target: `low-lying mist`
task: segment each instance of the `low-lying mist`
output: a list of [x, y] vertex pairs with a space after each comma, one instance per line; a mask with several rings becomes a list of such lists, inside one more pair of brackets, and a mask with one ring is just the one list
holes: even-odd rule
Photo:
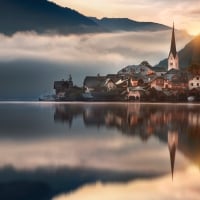
[[[1, 45], [0, 52], [0, 99], [37, 99], [40, 94], [53, 92], [53, 84], [54, 80], [67, 79], [71, 73], [75, 85], [81, 86], [85, 76], [90, 75], [116, 73], [124, 66], [132, 64], [138, 64], [145, 59], [152, 65], [156, 64], [162, 59], [168, 56], [171, 37], [171, 31], [161, 31], [159, 32], [131, 32], [109, 33], [94, 34], [72, 35], [65, 36], [55, 35], [39, 35], [33, 32], [23, 33], [17, 33], [11, 37], [0, 35], [0, 41]], [[177, 49], [180, 50], [185, 44], [191, 40], [191, 36], [187, 35], [182, 32], [178, 32], [176, 36], [177, 40]]]

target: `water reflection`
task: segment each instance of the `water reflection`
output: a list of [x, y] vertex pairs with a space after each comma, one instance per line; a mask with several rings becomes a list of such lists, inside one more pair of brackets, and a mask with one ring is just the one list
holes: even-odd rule
[[[200, 165], [199, 153], [200, 151], [200, 106], [195, 105], [163, 104], [134, 104], [83, 104], [73, 105], [69, 104], [55, 105], [54, 121], [64, 122], [70, 125], [77, 116], [81, 116], [86, 127], [98, 127], [115, 128], [123, 134], [131, 136], [139, 136], [143, 142], [149, 140], [151, 136], [157, 137], [160, 140], [168, 144], [171, 166], [171, 172], [173, 177], [176, 150], [177, 148], [197, 164]], [[178, 140], [180, 141], [178, 146]]]
[[[193, 174], [193, 165], [200, 167], [200, 156], [200, 105], [158, 104], [117, 103], [113, 104], [93, 103], [33, 104], [29, 104], [0, 104], [0, 181], [0, 199], [33, 199], [42, 200], [50, 199], [57, 195], [64, 193], [70, 194], [88, 186], [89, 183], [93, 185], [86, 190], [95, 195], [96, 188], [101, 190], [100, 195], [105, 189], [104, 184], [121, 184], [121, 194], [124, 191], [130, 192], [130, 195], [137, 194], [134, 188], [139, 188], [143, 191], [149, 188], [153, 191], [159, 193], [159, 188], [168, 185], [171, 187], [169, 194], [173, 194], [173, 185], [178, 185], [177, 193], [186, 189], [186, 185], [182, 186], [180, 180], [187, 178], [187, 187], [191, 188], [195, 185], [200, 185], [199, 177], [200, 175], [195, 169], [195, 173], [190, 176], [191, 170]], [[148, 199], [148, 195], [152, 192], [147, 191], [144, 199]], [[154, 191], [154, 182], [158, 187], [158, 191]], [[117, 190], [117, 188], [109, 187], [109, 195], [111, 190]], [[76, 193], [73, 199], [80, 199]], [[102, 186], [94, 185], [100, 181]], [[141, 189], [141, 183], [147, 187]], [[163, 199], [161, 193], [158, 199]], [[63, 198], [67, 200], [66, 194]], [[127, 199], [130, 197], [126, 197], [120, 199]], [[81, 191], [80, 195], [85, 195]], [[112, 191], [113, 194], [118, 192]], [[190, 192], [194, 192], [192, 188]]]
[[55, 122], [59, 121], [64, 122], [71, 125], [73, 121], [78, 115], [81, 116], [85, 126], [94, 126], [99, 127], [104, 126], [108, 128], [116, 128], [124, 134], [131, 135], [139, 135], [142, 140], [147, 140], [152, 134], [157, 135], [161, 134], [167, 136], [168, 131], [176, 131], [179, 133], [189, 133], [188, 130], [192, 131], [191, 126], [194, 127], [199, 125], [198, 120], [200, 116], [198, 110], [183, 106], [169, 106], [165, 105], [161, 106], [157, 105], [126, 104], [98, 104], [92, 105], [88, 104], [78, 105], [63, 104], [61, 105], [56, 105], [54, 117]]
[[[95, 127], [99, 130], [100, 128], [115, 129], [120, 133], [127, 136], [131, 136], [133, 140], [139, 137], [145, 146], [151, 138], [156, 138], [168, 145], [169, 154], [169, 161], [171, 169], [171, 173], [172, 181], [174, 178], [174, 172], [176, 155], [176, 151], [182, 154], [189, 160], [197, 166], [200, 167], [200, 161], [199, 157], [200, 153], [200, 105], [162, 104], [161, 105], [155, 104], [101, 104], [95, 105], [89, 104], [83, 105], [60, 105], [56, 105], [54, 118], [57, 122], [61, 121], [71, 125], [74, 119], [75, 120], [77, 116], [81, 117], [86, 127], [90, 128]], [[189, 170], [181, 173], [177, 169], [177, 181], [179, 184], [174, 183], [175, 187], [180, 189], [168, 188], [171, 191], [173, 191], [171, 195], [166, 195], [164, 191], [163, 193], [159, 189], [168, 182], [166, 178], [163, 178], [151, 181], [151, 185], [155, 185], [157, 186], [150, 189], [159, 194], [154, 193], [154, 199], [159, 199], [166, 196], [171, 199], [176, 198], [172, 195], [178, 195], [183, 199], [187, 199], [192, 197], [192, 199], [198, 199], [199, 193], [199, 186], [197, 189], [196, 184], [200, 184], [198, 179], [189, 177], [191, 172], [191, 167]], [[145, 195], [140, 199], [148, 199], [150, 192], [149, 186], [146, 187], [147, 182], [141, 182], [139, 185], [133, 182], [122, 186], [110, 185], [111, 186], [97, 185], [92, 185], [79, 190], [72, 195], [62, 195], [57, 199], [74, 199], [78, 198], [82, 195], [86, 195], [90, 191], [90, 196], [94, 198], [93, 193], [97, 195], [100, 194], [108, 190], [108, 194], [105, 193], [105, 198], [109, 198], [109, 191], [122, 189], [127, 191], [126, 195], [117, 194], [117, 196], [113, 195], [111, 199], [114, 199], [120, 196], [128, 198], [133, 197], [137, 197], [141, 195], [135, 191], [134, 193], [130, 194], [128, 188], [132, 187], [133, 192], [135, 187], [146, 191], [147, 195]], [[192, 168], [192, 172], [196, 171], [193, 175], [198, 177], [200, 176], [199, 172]], [[180, 195], [181, 190], [187, 191], [186, 195]], [[187, 180], [183, 186], [181, 182], [185, 177]], [[151, 155], [152, 160], [157, 154]], [[66, 118], [62, 116], [67, 116]]]

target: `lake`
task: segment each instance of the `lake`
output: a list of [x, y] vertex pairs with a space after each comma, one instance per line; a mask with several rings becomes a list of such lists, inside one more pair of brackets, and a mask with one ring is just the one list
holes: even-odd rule
[[156, 200], [199, 199], [200, 187], [200, 104], [180, 104], [116, 103], [52, 103], [30, 102], [0, 102], [0, 199], [5, 200], [78, 200], [102, 200], [107, 199], [111, 200], [144, 199]]

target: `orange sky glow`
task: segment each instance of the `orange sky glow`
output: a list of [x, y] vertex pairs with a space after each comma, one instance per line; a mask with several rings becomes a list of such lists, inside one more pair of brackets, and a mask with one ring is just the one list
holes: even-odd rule
[[87, 16], [94, 16], [99, 18], [104, 17], [124, 17], [139, 21], [151, 21], [160, 23], [165, 24], [172, 27], [173, 20], [177, 29], [182, 29], [193, 35], [196, 35], [200, 33], [200, 10], [197, 8], [200, 8], [200, 0], [174, 0], [176, 1], [168, 0], [142, 0], [140, 1], [132, 0], [85, 0], [50, 0], [62, 6], [71, 8], [78, 11], [83, 14]]

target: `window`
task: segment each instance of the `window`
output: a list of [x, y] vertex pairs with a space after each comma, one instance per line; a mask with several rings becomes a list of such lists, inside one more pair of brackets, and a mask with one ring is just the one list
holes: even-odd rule
[[191, 83], [191, 86], [193, 86], [193, 83]]
[[197, 83], [198, 88], [199, 87], [199, 83]]
[[198, 77], [195, 79], [199, 80], [199, 77]]

